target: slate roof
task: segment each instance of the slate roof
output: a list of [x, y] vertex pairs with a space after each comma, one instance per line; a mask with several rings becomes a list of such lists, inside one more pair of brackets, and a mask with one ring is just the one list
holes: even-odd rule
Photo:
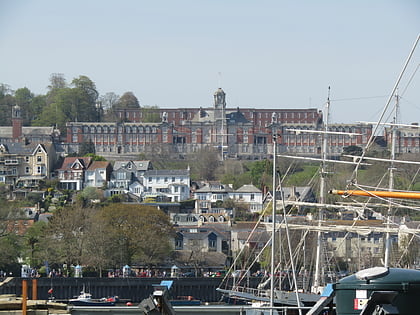
[[236, 190], [235, 191], [235, 192], [252, 193], [261, 193], [261, 190], [256, 187], [253, 185], [244, 185], [242, 186]]
[[26, 145], [22, 143], [18, 142], [12, 142], [14, 143], [0, 144], [5, 147], [7, 151], [6, 150], [5, 154], [27, 155], [32, 155], [37, 147], [40, 146], [47, 152], [50, 152], [53, 146], [52, 144], [43, 144], [31, 143]]
[[226, 119], [227, 119], [229, 124], [246, 123], [250, 123], [250, 121], [246, 119], [244, 115], [239, 110], [237, 111], [226, 114]]
[[27, 155], [32, 154], [35, 149], [37, 145], [35, 144], [25, 145], [22, 143], [9, 143], [7, 144], [3, 144], [7, 151], [6, 154], [29, 154]]
[[181, 169], [183, 170], [150, 170], [145, 172], [144, 175], [145, 176], [185, 176], [189, 176], [190, 172], [190, 171], [186, 169]]
[[233, 192], [234, 190], [230, 187], [227, 185], [222, 184], [219, 182], [209, 182], [208, 184], [200, 188], [195, 191], [196, 193], [211, 192]]
[[237, 239], [240, 240], [247, 240], [250, 242], [255, 242], [266, 243], [270, 240], [271, 236], [271, 234], [269, 232], [265, 231], [254, 231], [251, 235], [250, 231], [241, 231], [237, 233]]
[[76, 160], [78, 160], [83, 164], [85, 168], [89, 167], [90, 163], [91, 163], [92, 159], [91, 157], [66, 157], [63, 162], [61, 166], [58, 170], [67, 170], [71, 169], [72, 165], [74, 164]]
[[105, 169], [111, 164], [107, 161], [93, 161], [88, 168], [88, 170], [93, 170], [102, 168]]
[[126, 168], [126, 166], [130, 163], [132, 163], [137, 171], [146, 171], [152, 168], [152, 165], [150, 161], [148, 160], [142, 160], [136, 161], [128, 160], [125, 160], [121, 161], [115, 161], [114, 166], [113, 165], [114, 170], [118, 170], [120, 168]]

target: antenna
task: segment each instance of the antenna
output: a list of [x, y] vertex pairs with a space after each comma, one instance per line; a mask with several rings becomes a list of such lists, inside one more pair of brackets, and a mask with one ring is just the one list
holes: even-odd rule
[[221, 88], [221, 81], [222, 73], [220, 72], [218, 72], [218, 87]]

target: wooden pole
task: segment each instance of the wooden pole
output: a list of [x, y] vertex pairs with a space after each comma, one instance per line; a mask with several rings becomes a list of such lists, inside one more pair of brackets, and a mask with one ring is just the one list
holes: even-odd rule
[[22, 315], [26, 315], [27, 313], [27, 301], [28, 293], [27, 282], [26, 280], [22, 280]]
[[37, 300], [37, 279], [32, 279], [32, 300]]

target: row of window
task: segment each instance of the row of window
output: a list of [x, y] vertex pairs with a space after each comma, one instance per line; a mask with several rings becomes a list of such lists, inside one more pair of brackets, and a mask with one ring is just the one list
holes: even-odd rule
[[[132, 126], [121, 127], [115, 128], [117, 127], [99, 126], [84, 126], [83, 128], [83, 132], [84, 134], [91, 133], [95, 133], [114, 134], [117, 129], [118, 133], [157, 133], [158, 129], [159, 128], [148, 126], [145, 127], [141, 126], [136, 126], [130, 127]], [[77, 127], [73, 127], [72, 131], [73, 133], [77, 133], [79, 132], [79, 128]]]

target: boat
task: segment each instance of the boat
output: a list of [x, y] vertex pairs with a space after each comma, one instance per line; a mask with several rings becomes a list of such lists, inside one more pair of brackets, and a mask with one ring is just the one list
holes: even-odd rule
[[92, 295], [84, 290], [82, 290], [78, 296], [74, 298], [69, 300], [68, 303], [75, 306], [115, 306], [118, 301], [118, 297], [112, 297], [96, 299], [92, 298]]
[[192, 296], [178, 296], [175, 298], [173, 298], [169, 300], [172, 306], [198, 306], [202, 305], [201, 300], [197, 299]]

